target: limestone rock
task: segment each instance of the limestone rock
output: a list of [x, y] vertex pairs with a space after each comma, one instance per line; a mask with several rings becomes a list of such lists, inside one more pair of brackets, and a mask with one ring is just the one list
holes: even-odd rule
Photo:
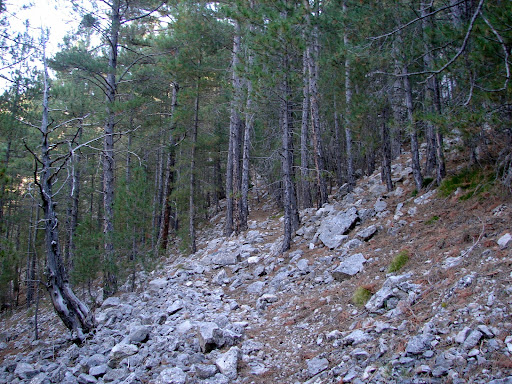
[[362, 253], [358, 253], [351, 256], [342, 261], [340, 265], [332, 272], [332, 276], [338, 281], [342, 281], [347, 279], [362, 271], [364, 263], [366, 263], [366, 259]]
[[187, 375], [181, 368], [177, 367], [173, 367], [171, 368], [167, 368], [161, 371], [155, 382], [157, 384], [185, 384], [187, 379]]
[[119, 362], [125, 358], [136, 354], [139, 350], [137, 346], [132, 344], [119, 343], [113, 347], [109, 355], [108, 363], [109, 367], [114, 368], [118, 365]]
[[223, 354], [218, 358], [217, 358], [215, 362], [220, 372], [226, 376], [231, 379], [236, 379], [238, 374], [237, 372], [238, 368], [238, 363], [240, 356], [240, 349], [235, 346], [230, 348], [227, 352]]
[[325, 358], [322, 358], [316, 357], [307, 361], [307, 370], [308, 374], [310, 377], [314, 376], [323, 371], [327, 369], [329, 365], [329, 361]]
[[16, 366], [14, 373], [17, 377], [23, 380], [27, 380], [31, 379], [37, 375], [40, 371], [40, 370], [35, 368], [34, 365], [22, 362], [19, 362]]
[[357, 208], [353, 207], [346, 211], [337, 213], [337, 214], [328, 216], [323, 220], [317, 233], [319, 240], [326, 246], [331, 249], [339, 247], [343, 241], [348, 237], [344, 236], [353, 228], [359, 219]]
[[357, 232], [356, 236], [364, 241], [368, 241], [369, 240], [376, 234], [378, 229], [376, 225], [371, 225]]
[[500, 239], [498, 239], [497, 243], [501, 249], [505, 249], [509, 245], [512, 240], [512, 236], [510, 233], [506, 233], [506, 234], [500, 237]]
[[145, 342], [149, 339], [150, 335], [150, 327], [148, 326], [134, 326], [130, 331], [129, 336], [129, 340], [130, 344], [140, 343], [144, 343]]

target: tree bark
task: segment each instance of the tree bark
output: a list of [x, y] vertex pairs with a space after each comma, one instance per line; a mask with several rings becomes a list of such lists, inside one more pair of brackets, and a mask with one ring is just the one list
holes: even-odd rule
[[319, 208], [328, 201], [328, 196], [325, 178], [325, 170], [324, 157], [321, 139], [320, 126], [320, 119], [318, 95], [318, 87], [317, 83], [319, 74], [318, 65], [318, 39], [316, 31], [313, 31], [313, 35], [310, 50], [308, 68], [309, 66], [309, 82], [310, 102], [313, 139], [314, 154], [317, 184], [319, 191], [319, 197], [317, 203]]
[[[346, 52], [345, 63], [345, 125], [346, 148], [347, 164], [347, 177], [348, 191], [351, 192], [355, 186], [355, 182], [353, 164], [352, 142], [351, 123], [350, 119], [352, 94], [352, 85], [350, 76], [351, 74], [351, 64], [348, 52], [349, 40], [346, 30], [343, 37]], [[346, 0], [343, 3], [343, 9], [344, 13], [347, 13], [347, 9]]]
[[409, 77], [407, 74], [408, 73], [408, 69], [406, 65], [402, 63], [403, 85], [404, 83], [405, 98], [407, 110], [407, 114], [409, 123], [410, 135], [410, 139], [412, 162], [413, 177], [417, 191], [421, 190], [423, 182], [423, 177], [421, 173], [421, 169], [419, 155], [419, 147], [417, 134], [413, 112], [413, 103], [412, 90]]
[[115, 168], [114, 155], [114, 139], [115, 117], [114, 105], [117, 93], [117, 83], [116, 79], [118, 48], [118, 42], [120, 26], [120, 0], [113, 0], [111, 4], [109, 47], [109, 54], [107, 78], [106, 117], [104, 132], [105, 136], [104, 140], [103, 163], [103, 191], [104, 213], [104, 247], [105, 251], [104, 262], [104, 288], [103, 293], [104, 297], [108, 297], [114, 294], [118, 288], [114, 255], [113, 227], [114, 211], [114, 172]]
[[381, 171], [382, 180], [386, 185], [388, 193], [393, 190], [393, 186], [391, 174], [392, 153], [391, 148], [391, 142], [389, 133], [389, 129], [387, 123], [388, 118], [387, 115], [387, 111], [385, 110], [382, 115], [381, 131], [382, 151], [382, 164]]
[[[446, 175], [445, 163], [443, 145], [443, 136], [440, 128], [438, 124], [434, 126], [434, 123], [428, 122], [429, 137], [433, 137], [429, 141], [433, 147], [431, 156], [433, 156], [436, 173], [436, 181], [438, 186]], [[426, 70], [433, 69], [434, 59], [431, 41], [427, 31], [429, 27], [429, 22], [426, 17], [428, 9], [431, 6], [422, 0], [421, 9], [423, 36], [425, 49], [424, 62]], [[429, 104], [432, 112], [434, 112], [438, 115], [442, 115], [441, 100], [438, 77], [434, 75], [427, 80], [427, 94], [430, 98], [430, 102]], [[427, 167], [427, 174], [429, 169]]]
[[[78, 223], [78, 216], [80, 192], [81, 172], [80, 168], [81, 156], [79, 151], [72, 153], [70, 161], [71, 169], [71, 173], [69, 189], [69, 201], [67, 220], [67, 235], [68, 235], [66, 247], [65, 262], [69, 272], [73, 271], [76, 247], [74, 239], [76, 230]], [[77, 137], [79, 142], [81, 142], [82, 132], [82, 122], [80, 119]]]
[[199, 118], [199, 100], [200, 80], [198, 77], [196, 85], [196, 94], [194, 108], [194, 120], [191, 138], [192, 138], [191, 149], [190, 178], [189, 207], [189, 227], [190, 247], [191, 253], [195, 253], [197, 250], [196, 243], [195, 220], [195, 184], [196, 162], [196, 149], [198, 132]]
[[312, 25], [311, 21], [309, 1], [304, 1], [306, 9], [306, 22], [311, 34], [307, 37], [306, 56], [308, 60], [308, 79], [312, 129], [312, 133], [317, 186], [318, 190], [318, 197], [317, 204], [319, 208], [328, 201], [327, 185], [325, 179], [325, 171], [324, 156], [321, 138], [320, 123], [319, 100], [318, 89], [319, 67], [318, 63], [319, 57], [319, 52], [318, 29], [316, 25]]
[[239, 22], [234, 20], [235, 34], [234, 33], [232, 60], [232, 75], [233, 97], [231, 101], [229, 144], [227, 166], [226, 186], [227, 204], [225, 232], [225, 236], [230, 236], [233, 232], [238, 233], [240, 222], [240, 187], [241, 183], [240, 176], [240, 128], [241, 118], [240, 114], [242, 93], [242, 82], [238, 72], [240, 47], [241, 43], [241, 32]]
[[336, 178], [338, 186], [341, 187], [343, 184], [342, 159], [341, 138], [339, 116], [337, 109], [337, 104], [335, 99], [334, 101], [333, 109], [334, 119], [334, 152], [336, 167]]
[[[253, 97], [253, 84], [251, 79], [246, 79], [247, 94], [245, 116], [245, 120], [243, 144], [242, 172], [241, 185], [241, 201], [240, 224], [240, 230], [244, 231], [248, 229], [249, 204], [249, 198], [250, 166], [250, 157], [251, 135], [253, 128], [254, 120]], [[252, 53], [249, 51], [247, 61], [248, 63], [247, 68], [248, 72], [251, 70], [253, 62]]]
[[313, 206], [311, 193], [309, 169], [309, 152], [308, 148], [309, 144], [309, 127], [310, 105], [309, 78], [308, 74], [309, 72], [309, 61], [308, 56], [310, 51], [306, 48], [304, 51], [303, 64], [303, 95], [302, 108], [301, 131], [300, 151], [301, 157], [301, 167], [300, 172], [301, 176], [300, 181], [300, 189], [301, 205], [303, 209], [309, 208]]
[[170, 225], [172, 210], [172, 203], [171, 196], [174, 186], [174, 176], [175, 154], [174, 148], [175, 144], [174, 135], [174, 114], [177, 103], [177, 97], [179, 89], [179, 84], [173, 81], [172, 86], [171, 107], [169, 117], [170, 121], [169, 135], [167, 152], [166, 167], [164, 182], [164, 197], [165, 201], [163, 205], [162, 222], [159, 237], [161, 250], [166, 250], [168, 245], [168, 240]]
[[282, 171], [283, 193], [284, 217], [284, 236], [281, 251], [284, 252], [290, 249], [293, 233], [298, 229], [299, 223], [296, 194], [293, 179], [293, 131], [291, 122], [290, 91], [287, 69], [289, 68], [289, 59], [287, 51], [283, 58], [283, 62], [284, 78], [282, 82], [280, 115], [281, 113], [282, 137]]

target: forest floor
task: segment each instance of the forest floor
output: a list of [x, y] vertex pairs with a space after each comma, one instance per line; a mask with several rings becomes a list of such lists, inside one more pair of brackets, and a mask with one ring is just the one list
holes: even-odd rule
[[[249, 232], [226, 239], [222, 237], [224, 214], [219, 213], [199, 231], [198, 252], [194, 256], [183, 255], [163, 260], [159, 269], [146, 276], [138, 288], [139, 295], [149, 294], [148, 281], [157, 277], [172, 278], [182, 269], [193, 271], [199, 260], [230, 246], [247, 247], [250, 256], [241, 263], [221, 268], [206, 268], [187, 277], [187, 285], [213, 292], [222, 289], [222, 302], [237, 302], [236, 306], [228, 313], [229, 321], [246, 323], [236, 378], [228, 382], [245, 383], [405, 383], [485, 383], [510, 376], [512, 367], [512, 242], [498, 244], [499, 240], [512, 231], [512, 200], [510, 191], [504, 190], [484, 166], [474, 174], [466, 173], [465, 153], [453, 150], [448, 157], [448, 177], [467, 175], [452, 182], [453, 191], [442, 193], [432, 185], [417, 193], [409, 172], [409, 154], [404, 154], [394, 162], [396, 190], [388, 193], [382, 190], [379, 171], [359, 179], [356, 190], [348, 197], [339, 196], [332, 190], [330, 205], [334, 213], [355, 205], [360, 212], [374, 210], [373, 214], [348, 233], [347, 242], [357, 239], [357, 232], [372, 225], [379, 229], [370, 240], [354, 243], [354, 247], [330, 249], [321, 243], [316, 236], [296, 235], [290, 251], [283, 254], [278, 252], [282, 234], [282, 217], [263, 188], [253, 197]], [[64, 329], [43, 297], [38, 323], [41, 341], [33, 341], [33, 309], [19, 309], [8, 315], [2, 315], [0, 326], [0, 368], [6, 358], [30, 353], [42, 344], [51, 345], [55, 336], [65, 334]], [[392, 276], [405, 276], [410, 290], [404, 288], [405, 296], [415, 299], [399, 299], [395, 309], [370, 310], [354, 298], [354, 293], [362, 287], [376, 296]], [[333, 272], [347, 256], [361, 252], [366, 260], [364, 269], [351, 278], [333, 279]], [[303, 228], [314, 227], [314, 234], [323, 218], [330, 214], [323, 209], [303, 210], [300, 215]], [[409, 256], [408, 261], [395, 273], [389, 273], [390, 264], [401, 251]], [[468, 340], [472, 331], [481, 332], [474, 346]], [[200, 382], [191, 374], [186, 383]], [[354, 331], [360, 331], [361, 340], [354, 339]], [[249, 348], [248, 341], [257, 342], [257, 347]], [[259, 240], [251, 240], [250, 234], [259, 236]], [[160, 382], [142, 378], [140, 382]], [[225, 277], [219, 278], [219, 271], [225, 272]], [[417, 348], [416, 340], [424, 344]]]

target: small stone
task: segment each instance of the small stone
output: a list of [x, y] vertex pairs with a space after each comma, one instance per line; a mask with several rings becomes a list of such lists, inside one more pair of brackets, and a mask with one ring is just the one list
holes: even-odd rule
[[78, 376], [77, 380], [79, 384], [92, 384], [97, 382], [97, 379], [93, 376], [83, 373], [82, 373]]
[[187, 377], [186, 373], [179, 367], [174, 367], [170, 368], [167, 368], [162, 371], [157, 378], [155, 382], [157, 384], [185, 384]]
[[371, 337], [365, 332], [359, 329], [352, 332], [344, 338], [343, 339], [343, 343], [346, 344], [350, 345], [355, 345], [360, 344], [367, 341], [371, 339]]
[[384, 201], [379, 199], [374, 205], [375, 212], [379, 213], [385, 211], [387, 207], [387, 203]]
[[165, 288], [168, 284], [168, 283], [167, 279], [163, 278], [158, 278], [149, 282], [149, 287], [155, 290], [159, 290]]
[[481, 332], [477, 330], [473, 330], [468, 336], [464, 342], [462, 346], [466, 349], [468, 350], [474, 348], [479, 342], [483, 335], [482, 332]]
[[199, 364], [195, 365], [196, 374], [198, 378], [204, 380], [209, 378], [215, 376], [218, 371], [217, 366], [212, 364]]
[[258, 295], [262, 292], [265, 285], [265, 282], [261, 281], [256, 281], [248, 286], [247, 289], [247, 293], [252, 294]]
[[148, 326], [136, 326], [130, 330], [129, 339], [130, 343], [143, 343], [147, 341], [149, 339], [150, 329]]
[[325, 358], [320, 358], [316, 357], [307, 361], [307, 370], [308, 374], [310, 377], [314, 376], [323, 371], [327, 369], [329, 365], [329, 361]]
[[421, 366], [416, 367], [415, 372], [417, 374], [421, 374], [430, 373], [431, 371], [431, 367], [425, 364], [419, 365]]
[[41, 371], [37, 369], [31, 364], [21, 362], [16, 365], [15, 371], [14, 369], [14, 374], [21, 379], [24, 380], [32, 379], [34, 377]]
[[464, 342], [471, 331], [472, 330], [468, 327], [464, 327], [464, 329], [459, 332], [456, 336], [454, 341], [460, 344], [464, 343]]
[[134, 355], [139, 351], [138, 347], [132, 344], [127, 344], [121, 343], [114, 346], [111, 351], [109, 355], [109, 359], [108, 364], [110, 368], [115, 368], [120, 361], [125, 358]]
[[494, 334], [489, 327], [483, 324], [482, 324], [477, 327], [477, 328], [484, 336], [488, 338], [492, 338], [495, 336]]
[[507, 248], [512, 239], [512, 235], [509, 233], [507, 233], [501, 237], [500, 238], [497, 242], [500, 248], [503, 249]]
[[371, 239], [377, 232], [377, 226], [375, 225], [371, 225], [366, 228], [359, 231], [356, 235], [356, 237], [360, 238], [364, 241], [367, 241]]
[[297, 267], [301, 272], [305, 273], [309, 271], [309, 263], [307, 259], [300, 259], [297, 263]]
[[363, 270], [363, 265], [367, 261], [362, 253], [358, 253], [351, 256], [342, 261], [340, 265], [331, 273], [335, 280], [341, 281], [345, 280], [355, 275]]
[[409, 340], [405, 352], [408, 354], [412, 354], [416, 355], [418, 354], [422, 354], [429, 349], [431, 343], [434, 338], [433, 334], [422, 334], [415, 336]]
[[101, 364], [103, 365], [94, 366], [89, 369], [89, 375], [96, 377], [100, 377], [106, 374], [108, 367], [106, 364]]

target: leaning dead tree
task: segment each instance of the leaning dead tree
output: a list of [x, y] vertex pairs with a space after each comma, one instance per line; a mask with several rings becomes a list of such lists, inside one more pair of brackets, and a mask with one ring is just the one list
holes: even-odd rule
[[[57, 147], [50, 143], [50, 133], [55, 129], [50, 129], [49, 116], [49, 84], [47, 70], [46, 59], [43, 54], [44, 70], [43, 75], [43, 106], [41, 125], [38, 129], [41, 134], [41, 151], [39, 155], [30, 150], [35, 159], [36, 166], [34, 173], [35, 183], [39, 189], [44, 216], [45, 244], [47, 263], [46, 275], [47, 279], [46, 286], [56, 312], [66, 326], [72, 333], [72, 337], [78, 341], [83, 341], [88, 333], [94, 328], [95, 322], [92, 312], [74, 293], [71, 287], [66, 269], [63, 261], [59, 239], [59, 222], [55, 208], [56, 204], [52, 187], [59, 170], [63, 169], [70, 155], [58, 156], [52, 159], [52, 150]], [[60, 167], [56, 166], [60, 162]]]

